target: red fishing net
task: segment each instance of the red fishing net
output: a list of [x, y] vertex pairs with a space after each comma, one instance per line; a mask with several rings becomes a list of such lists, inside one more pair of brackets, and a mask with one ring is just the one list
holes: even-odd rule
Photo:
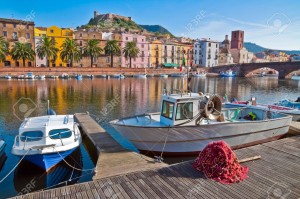
[[205, 174], [205, 176], [211, 179], [215, 180], [224, 184], [229, 184], [239, 182], [247, 178], [248, 171], [248, 167], [242, 167], [239, 163], [237, 158], [235, 154], [231, 149], [229, 145], [223, 141], [219, 141], [217, 142], [212, 142], [207, 145], [199, 155], [193, 164], [193, 166], [196, 170], [201, 171]]

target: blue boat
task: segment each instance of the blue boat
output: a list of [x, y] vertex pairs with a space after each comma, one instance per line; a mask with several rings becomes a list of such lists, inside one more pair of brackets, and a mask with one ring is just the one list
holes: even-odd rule
[[281, 106], [293, 108], [300, 109], [300, 97], [297, 97], [299, 98], [295, 101], [287, 100], [287, 99], [279, 101], [280, 102], [276, 103], [276, 105], [280, 105]]
[[73, 115], [47, 115], [38, 117], [26, 118], [19, 128], [19, 135], [16, 136], [12, 150], [12, 154], [24, 159], [34, 164], [44, 170], [47, 171], [60, 162], [68, 156], [81, 145], [81, 135], [77, 125], [74, 121]]
[[[35, 165], [28, 161], [23, 161], [19, 164], [14, 173], [14, 186], [18, 193], [22, 194], [26, 194], [27, 192], [31, 192], [36, 191], [47, 188], [55, 188], [61, 186], [70, 185], [74, 184], [78, 182], [82, 173], [81, 169], [83, 168], [82, 156], [81, 153], [80, 148], [78, 148], [64, 160], [67, 162], [62, 161], [54, 167], [48, 172], [46, 172]], [[31, 186], [32, 190], [28, 190], [25, 188], [34, 183], [34, 186]], [[71, 168], [75, 167], [76, 169]]]
[[78, 80], [82, 80], [82, 75], [79, 75], [79, 74], [74, 77]]
[[231, 70], [227, 70], [229, 71], [223, 72], [220, 73], [220, 77], [234, 77], [237, 75]]

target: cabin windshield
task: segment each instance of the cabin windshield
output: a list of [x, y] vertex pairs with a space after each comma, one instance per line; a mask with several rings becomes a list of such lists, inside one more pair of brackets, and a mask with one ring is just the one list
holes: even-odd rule
[[24, 141], [29, 142], [38, 141], [42, 139], [43, 137], [43, 132], [41, 131], [25, 131], [27, 132], [23, 132], [20, 137], [20, 139], [22, 142], [26, 142]]
[[162, 114], [162, 116], [167, 118], [169, 119], [173, 119], [174, 105], [174, 103], [166, 101], [163, 101], [162, 110], [161, 116]]
[[180, 120], [191, 119], [193, 118], [193, 102], [189, 102], [187, 103], [181, 103], [177, 104], [176, 115], [176, 120]]
[[52, 139], [63, 139], [68, 138], [72, 136], [72, 131], [69, 129], [53, 129], [55, 130], [51, 130], [49, 133], [49, 137]]

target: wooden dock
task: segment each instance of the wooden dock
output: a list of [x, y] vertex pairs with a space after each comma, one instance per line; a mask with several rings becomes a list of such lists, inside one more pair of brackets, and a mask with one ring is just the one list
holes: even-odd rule
[[159, 168], [166, 166], [168, 164], [155, 162], [154, 159], [139, 154], [128, 150], [124, 148], [109, 135], [98, 123], [87, 114], [83, 113], [78, 113], [80, 114], [75, 114], [76, 119], [80, 125], [82, 129], [83, 134], [87, 136], [96, 148], [97, 152], [98, 158], [96, 165], [95, 174], [93, 178], [94, 180], [112, 176], [125, 174], [127, 173], [141, 171], [150, 169]]
[[228, 199], [235, 198], [251, 198], [256, 199], [275, 198], [296, 199], [300, 199], [300, 136], [295, 136], [235, 151], [239, 159], [257, 155], [261, 155], [261, 159], [248, 162], [242, 164], [249, 167], [249, 177], [242, 182], [229, 185], [225, 185], [206, 178], [204, 175], [196, 171], [192, 166], [192, 161], [180, 163], [166, 167], [136, 172], [110, 177], [100, 179], [89, 182], [38, 192], [28, 194], [23, 196], [19, 196], [19, 198], [84, 198], [107, 198], [111, 199], [148, 198], [167, 198], [171, 199], [176, 198], [213, 198], [211, 199], [222, 198]]

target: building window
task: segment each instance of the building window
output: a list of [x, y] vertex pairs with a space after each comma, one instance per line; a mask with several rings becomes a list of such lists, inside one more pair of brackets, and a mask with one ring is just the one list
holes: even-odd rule
[[208, 46], [211, 47], [211, 43], [208, 43]]
[[29, 25], [26, 25], [26, 29], [29, 30]]
[[95, 38], [96, 37], [94, 33], [93, 38]]
[[216, 48], [218, 48], [218, 44], [216, 44]]
[[30, 33], [26, 33], [26, 38], [29, 39], [30, 39]]
[[127, 40], [128, 40], [128, 37], [124, 38]]
[[17, 32], [13, 32], [13, 36], [12, 34], [13, 39], [17, 39]]
[[7, 37], [7, 31], [3, 31], [3, 37]]
[[144, 44], [142, 44], [141, 47], [144, 48]]
[[82, 33], [81, 32], [79, 37], [82, 37]]
[[164, 63], [167, 63], [167, 59], [164, 59]]
[[13, 27], [16, 28], [16, 24], [13, 24]]
[[110, 63], [110, 57], [107, 57], [106, 59], [106, 63]]
[[80, 41], [80, 46], [82, 46], [82, 41]]
[[50, 33], [54, 33], [54, 30], [52, 29], [51, 28]]
[[142, 39], [142, 42], [144, 42], [144, 39]]
[[144, 58], [142, 56], [142, 62], [144, 62]]
[[3, 23], [3, 27], [6, 27], [6, 23]]

